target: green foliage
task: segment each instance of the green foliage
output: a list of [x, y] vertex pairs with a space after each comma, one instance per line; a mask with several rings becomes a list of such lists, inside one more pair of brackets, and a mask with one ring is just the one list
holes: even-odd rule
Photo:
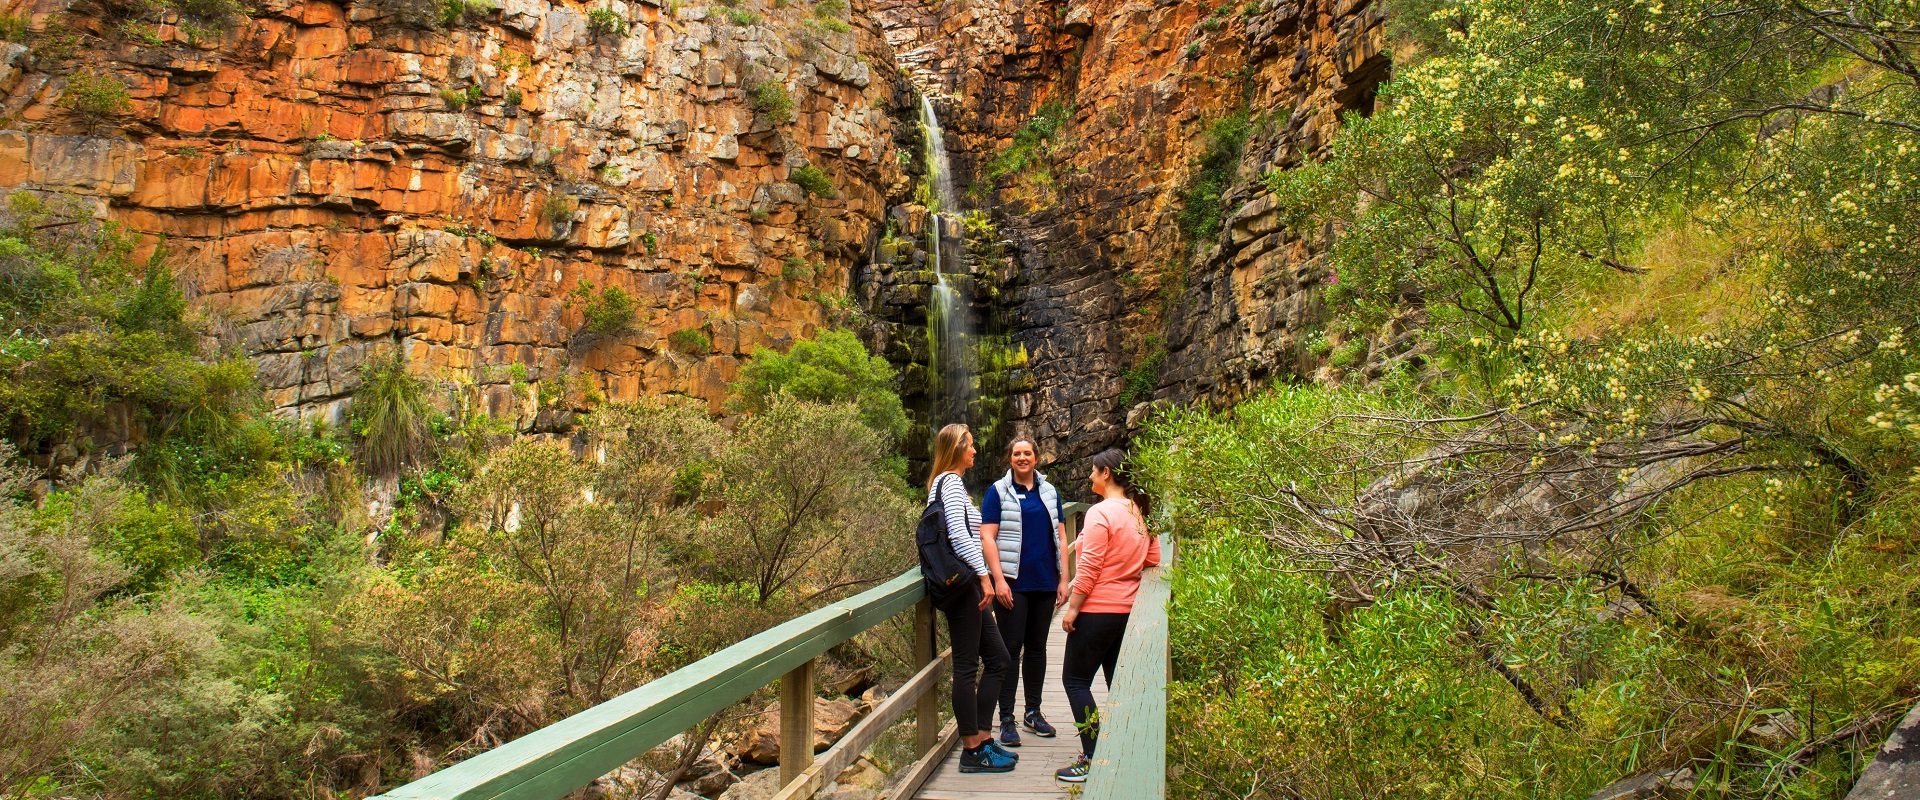
[[812, 340], [798, 342], [785, 354], [767, 347], [756, 350], [733, 387], [742, 410], [757, 413], [770, 409], [782, 395], [817, 403], [856, 405], [861, 419], [888, 443], [903, 439], [909, 424], [896, 387], [897, 377], [887, 360], [869, 354], [856, 335], [847, 331], [829, 331]]
[[426, 459], [433, 444], [432, 429], [436, 416], [429, 399], [430, 383], [409, 373], [405, 356], [397, 350], [386, 357], [370, 360], [363, 369], [361, 386], [355, 391], [350, 411], [352, 432], [357, 438], [361, 463], [375, 474], [390, 474]]
[[596, 8], [589, 12], [588, 19], [588, 28], [595, 33], [604, 33], [616, 36], [624, 35], [627, 29], [627, 22], [609, 8]]
[[506, 104], [509, 106], [518, 107], [524, 102], [524, 95], [521, 89], [513, 88], [507, 91], [505, 97]]
[[816, 166], [809, 164], [791, 171], [790, 180], [800, 186], [810, 194], [827, 198], [834, 198], [838, 196], [830, 177]]
[[59, 105], [81, 124], [90, 127], [97, 126], [109, 119], [125, 113], [130, 109], [131, 99], [125, 84], [115, 75], [81, 72], [68, 76], [60, 96]]
[[725, 508], [701, 536], [718, 578], [752, 586], [756, 605], [764, 606], [804, 586], [808, 594], [797, 599], [808, 605], [816, 598], [881, 581], [911, 563], [905, 538], [875, 533], [907, 529], [915, 509], [896, 479], [883, 473], [884, 444], [855, 403], [809, 403], [784, 393], [746, 419], [719, 463]]
[[784, 280], [796, 282], [806, 281], [812, 277], [813, 273], [812, 268], [805, 259], [795, 255], [789, 255], [783, 259], [782, 276]]
[[1061, 101], [1052, 101], [1042, 106], [1034, 117], [1017, 129], [1009, 146], [995, 154], [986, 164], [984, 176], [990, 181], [1006, 175], [1017, 175], [1037, 171], [1050, 182], [1049, 160], [1059, 147], [1056, 137], [1073, 115], [1073, 106]]
[[[1552, 553], [1476, 583], [1475, 592], [1493, 599], [1490, 611], [1462, 602], [1454, 586], [1412, 579], [1371, 586], [1373, 600], [1349, 604], [1350, 573], [1322, 570], [1279, 542], [1297, 520], [1276, 513], [1275, 487], [1308, 493], [1336, 484], [1366, 486], [1389, 467], [1375, 467], [1358, 476], [1329, 454], [1361, 437], [1346, 426], [1421, 411], [1419, 399], [1380, 392], [1278, 388], [1224, 413], [1171, 408], [1153, 421], [1135, 457], [1166, 516], [1158, 520], [1183, 540], [1171, 614], [1170, 787], [1176, 797], [1241, 796], [1281, 785], [1300, 796], [1583, 797], [1602, 784], [1658, 766], [1687, 765], [1721, 783], [1719, 797], [1832, 796], [1845, 791], [1884, 727], [1853, 742], [1814, 743], [1805, 769], [1782, 769], [1786, 755], [1881, 708], [1903, 706], [1920, 679], [1915, 643], [1901, 633], [1920, 612], [1908, 597], [1919, 552], [1905, 534], [1920, 497], [1904, 480], [1885, 483], [1871, 509], [1851, 520], [1835, 515], [1836, 491], [1817, 482], [1754, 476], [1695, 486], [1677, 495], [1622, 547], [1632, 554], [1616, 580], [1594, 575], [1560, 583], [1536, 579], [1566, 554]], [[1563, 726], [1530, 708], [1502, 676], [1486, 666], [1491, 657], [1580, 723]], [[1437, 427], [1416, 439], [1386, 443], [1409, 454], [1427, 453]]]
[[775, 78], [760, 82], [752, 87], [752, 104], [755, 110], [766, 115], [776, 123], [787, 123], [793, 120], [794, 101], [783, 82]]
[[695, 357], [704, 357], [712, 353], [712, 346], [711, 339], [703, 330], [695, 328], [687, 328], [675, 331], [668, 337], [670, 346], [678, 352]]
[[583, 315], [585, 330], [604, 335], [614, 335], [630, 329], [635, 320], [639, 305], [635, 298], [618, 286], [608, 286], [595, 293], [593, 283], [584, 281], [568, 294], [569, 305], [578, 307]]
[[1149, 349], [1136, 365], [1123, 375], [1124, 387], [1117, 404], [1122, 408], [1127, 408], [1144, 399], [1151, 397], [1159, 379], [1160, 369], [1166, 359], [1166, 349], [1150, 336]]
[[849, 7], [844, 0], [817, 0], [813, 5], [811, 18], [806, 21], [809, 26], [816, 26], [835, 33], [848, 33], [852, 28], [846, 20], [849, 14]]
[[745, 9], [729, 8], [726, 12], [727, 19], [735, 26], [744, 28], [758, 24], [762, 19], [759, 14]]
[[557, 224], [570, 221], [578, 209], [579, 203], [577, 199], [569, 195], [563, 194], [551, 194], [543, 201], [540, 207], [540, 214], [542, 218]]
[[450, 88], [440, 88], [438, 95], [447, 109], [454, 111], [464, 110], [469, 105], [469, 95], [467, 91]]
[[648, 254], [651, 255], [657, 253], [658, 245], [658, 236], [654, 233], [649, 231], [642, 234], [640, 238]]
[[14, 14], [0, 14], [0, 41], [23, 43], [27, 41], [30, 31], [28, 18], [22, 15]]
[[1179, 217], [1179, 226], [1190, 242], [1203, 243], [1213, 239], [1220, 231], [1226, 211], [1223, 204], [1224, 195], [1231, 188], [1252, 126], [1246, 113], [1240, 113], [1215, 120], [1207, 125], [1202, 154], [1193, 162], [1188, 180], [1181, 192], [1182, 208]]

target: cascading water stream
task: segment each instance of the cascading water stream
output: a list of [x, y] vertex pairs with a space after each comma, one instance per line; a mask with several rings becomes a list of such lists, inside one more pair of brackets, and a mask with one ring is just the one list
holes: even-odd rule
[[931, 101], [924, 94], [921, 99], [921, 116], [927, 143], [927, 163], [932, 190], [928, 226], [928, 257], [935, 279], [928, 310], [929, 340], [931, 347], [930, 367], [934, 372], [929, 413], [933, 430], [952, 422], [970, 422], [970, 408], [976, 391], [973, 358], [973, 338], [969, 317], [969, 300], [948, 276], [947, 266], [963, 267], [963, 245], [960, 226], [951, 214], [958, 211], [958, 199], [952, 183], [950, 166], [941, 128]]

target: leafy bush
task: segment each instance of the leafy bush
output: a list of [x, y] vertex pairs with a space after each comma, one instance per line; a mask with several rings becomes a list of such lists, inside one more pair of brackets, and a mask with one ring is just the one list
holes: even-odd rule
[[579, 206], [579, 201], [570, 195], [560, 194], [551, 194], [543, 201], [540, 207], [540, 217], [556, 224], [571, 221]]
[[1061, 101], [1052, 101], [1042, 106], [1034, 117], [1017, 129], [1009, 145], [989, 159], [984, 170], [985, 177], [990, 181], [1005, 175], [1015, 175], [1038, 171], [1046, 181], [1052, 180], [1047, 161], [1053, 154], [1057, 145], [1055, 138], [1072, 117], [1073, 109], [1071, 105]]
[[409, 373], [405, 356], [397, 350], [387, 357], [370, 360], [363, 369], [361, 387], [355, 391], [350, 411], [352, 431], [359, 441], [360, 462], [375, 474], [390, 474], [423, 460], [428, 454], [433, 443], [432, 428], [435, 416], [428, 397], [430, 383]]
[[1223, 197], [1231, 187], [1251, 129], [1248, 117], [1242, 113], [1216, 120], [1208, 125], [1203, 152], [1191, 166], [1192, 171], [1181, 193], [1182, 207], [1179, 218], [1180, 228], [1190, 241], [1197, 243], [1209, 241], [1219, 233], [1226, 210], [1223, 206]]
[[837, 197], [837, 192], [831, 180], [824, 171], [810, 164], [791, 171], [790, 179], [812, 195], [828, 198]]
[[755, 85], [752, 89], [753, 107], [777, 123], [787, 123], [793, 120], [794, 101], [783, 83], [777, 79], [769, 79]]
[[711, 354], [712, 350], [711, 340], [705, 332], [699, 329], [689, 328], [676, 331], [669, 335], [669, 345], [675, 350], [684, 354], [697, 357], [703, 357]]
[[896, 387], [897, 377], [892, 367], [884, 358], [870, 355], [857, 336], [848, 331], [827, 331], [814, 340], [797, 341], [786, 354], [770, 348], [761, 348], [741, 367], [740, 376], [733, 386], [741, 410], [758, 413], [770, 409], [782, 394], [809, 402], [833, 404], [850, 403], [859, 408], [861, 419], [887, 442], [899, 441], [907, 433], [908, 421]]
[[759, 14], [745, 9], [729, 8], [726, 12], [726, 18], [734, 25], [740, 27], [748, 27], [758, 24], [762, 19]]
[[612, 335], [627, 331], [634, 322], [638, 308], [638, 301], [618, 286], [608, 286], [595, 293], [593, 283], [584, 281], [568, 294], [569, 305], [577, 305], [583, 313], [585, 329], [597, 334]]
[[588, 28], [595, 33], [604, 33], [616, 36], [624, 35], [627, 28], [627, 22], [613, 11], [606, 8], [597, 8], [589, 12], [588, 19]]
[[68, 77], [58, 103], [78, 122], [87, 126], [96, 126], [113, 117], [126, 113], [130, 107], [131, 99], [125, 84], [114, 75], [79, 72]]

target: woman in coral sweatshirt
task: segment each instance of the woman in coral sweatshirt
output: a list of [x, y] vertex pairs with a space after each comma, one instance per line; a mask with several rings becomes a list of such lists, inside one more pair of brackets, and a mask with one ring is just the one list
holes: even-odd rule
[[1078, 543], [1077, 567], [1061, 628], [1067, 632], [1062, 681], [1079, 731], [1084, 754], [1055, 774], [1061, 781], [1084, 783], [1098, 733], [1098, 723], [1091, 721], [1097, 710], [1091, 689], [1096, 672], [1104, 670], [1110, 687], [1120, 647], [1144, 568], [1160, 563], [1160, 545], [1144, 528], [1150, 500], [1136, 489], [1121, 450], [1108, 449], [1090, 458], [1092, 491], [1103, 499], [1087, 511]]

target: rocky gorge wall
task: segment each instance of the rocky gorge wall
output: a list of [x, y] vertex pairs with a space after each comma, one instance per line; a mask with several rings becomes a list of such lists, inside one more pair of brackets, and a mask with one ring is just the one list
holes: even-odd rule
[[[988, 210], [1017, 251], [1015, 273], [1005, 280], [1001, 297], [1012, 346], [1024, 351], [1027, 374], [1007, 399], [1007, 424], [1040, 439], [1043, 463], [1069, 462], [1119, 442], [1136, 429], [1151, 401], [1228, 403], [1277, 378], [1328, 376], [1305, 340], [1320, 332], [1316, 287], [1323, 281], [1314, 237], [1284, 230], [1257, 177], [1320, 153], [1346, 113], [1371, 113], [1375, 88], [1389, 70], [1380, 0], [1262, 0], [1220, 8], [1189, 0], [1077, 0], [1064, 4], [1001, 0], [936, 3], [878, 0], [876, 12], [902, 66], [937, 99], [969, 207]], [[1199, 240], [1181, 227], [1181, 213], [1222, 120], [1244, 120], [1244, 147], [1228, 163], [1219, 234]]]
[[[399, 347], [415, 371], [472, 382], [489, 410], [530, 430], [555, 429], [592, 399], [674, 391], [707, 399], [717, 410], [742, 356], [809, 337], [849, 312], [849, 275], [875, 238], [888, 201], [909, 189], [892, 139], [913, 100], [862, 5], [521, 0], [359, 0], [271, 0], [229, 17], [217, 3], [104, 3], [93, 0], [10, 0], [5, 13], [28, 24], [0, 49], [0, 187], [76, 196], [133, 231], [165, 239], [197, 304], [213, 312], [281, 410], [335, 416], [370, 358]], [[639, 306], [631, 327], [606, 333], [586, 328], [583, 305], [607, 287], [619, 287]], [[95, 75], [125, 87], [124, 102], [89, 120], [85, 93], [101, 93]], [[804, 167], [822, 170], [831, 187], [802, 188]]]

